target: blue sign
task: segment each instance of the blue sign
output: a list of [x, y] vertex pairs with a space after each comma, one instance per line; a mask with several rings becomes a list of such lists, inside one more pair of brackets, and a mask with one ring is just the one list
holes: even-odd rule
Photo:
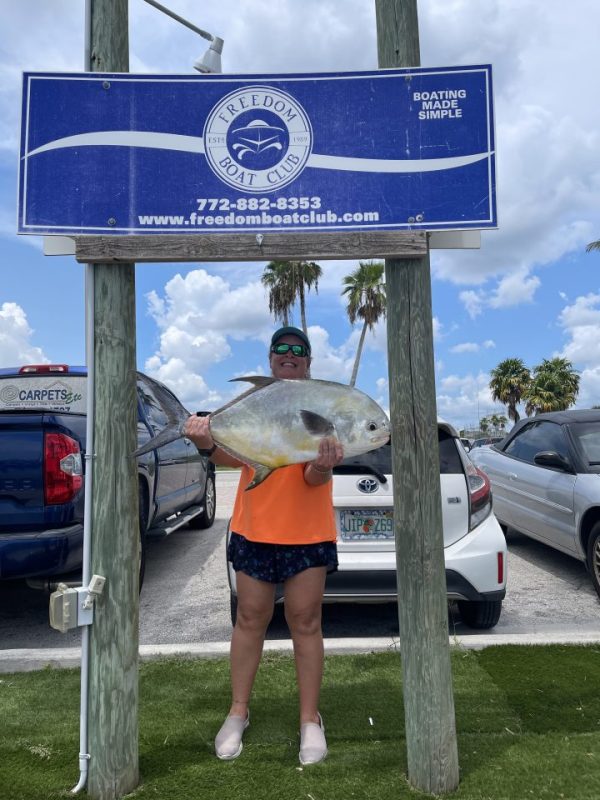
[[475, 229], [496, 227], [494, 126], [490, 66], [404, 69], [335, 74], [241, 76], [25, 73], [19, 183], [19, 232], [33, 234], [160, 234], [286, 231], [329, 231]]

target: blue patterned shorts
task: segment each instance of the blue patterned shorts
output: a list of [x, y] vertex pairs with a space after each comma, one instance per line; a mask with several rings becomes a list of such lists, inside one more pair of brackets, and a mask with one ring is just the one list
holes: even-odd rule
[[232, 532], [228, 548], [228, 559], [232, 564], [235, 571], [241, 571], [254, 578], [271, 583], [281, 583], [308, 568], [326, 566], [328, 573], [335, 572], [338, 566], [336, 542], [330, 541], [300, 545], [281, 545], [249, 541], [240, 534]]

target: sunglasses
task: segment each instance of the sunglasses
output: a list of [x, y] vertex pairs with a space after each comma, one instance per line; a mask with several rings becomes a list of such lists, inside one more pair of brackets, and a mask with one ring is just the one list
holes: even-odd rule
[[291, 351], [294, 356], [301, 357], [305, 357], [309, 355], [309, 351], [304, 345], [281, 343], [280, 344], [276, 344], [271, 347], [271, 352], [278, 355], [284, 355]]

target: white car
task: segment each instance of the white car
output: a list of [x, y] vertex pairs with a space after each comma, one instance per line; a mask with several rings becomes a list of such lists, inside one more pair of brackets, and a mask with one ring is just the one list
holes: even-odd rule
[[[492, 510], [490, 483], [485, 474], [473, 465], [459, 440], [456, 429], [441, 420], [438, 424], [445, 564], [448, 600], [456, 602], [463, 622], [472, 628], [487, 629], [498, 623], [506, 590], [507, 550], [505, 538]], [[387, 444], [379, 449], [355, 458], [347, 459], [333, 471], [333, 496], [338, 532], [337, 540], [339, 569], [327, 577], [324, 602], [397, 602], [395, 544], [393, 526], [393, 496], [391, 466], [391, 445]], [[237, 604], [235, 574], [228, 562], [232, 617], [235, 622]], [[282, 599], [278, 587], [277, 599]]]

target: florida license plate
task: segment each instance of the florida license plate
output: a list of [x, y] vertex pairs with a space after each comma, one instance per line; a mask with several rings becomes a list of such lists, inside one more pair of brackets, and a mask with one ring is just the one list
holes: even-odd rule
[[385, 540], [394, 538], [393, 519], [393, 509], [380, 509], [364, 510], [346, 509], [339, 511], [339, 518], [341, 538], [345, 541], [355, 540]]

